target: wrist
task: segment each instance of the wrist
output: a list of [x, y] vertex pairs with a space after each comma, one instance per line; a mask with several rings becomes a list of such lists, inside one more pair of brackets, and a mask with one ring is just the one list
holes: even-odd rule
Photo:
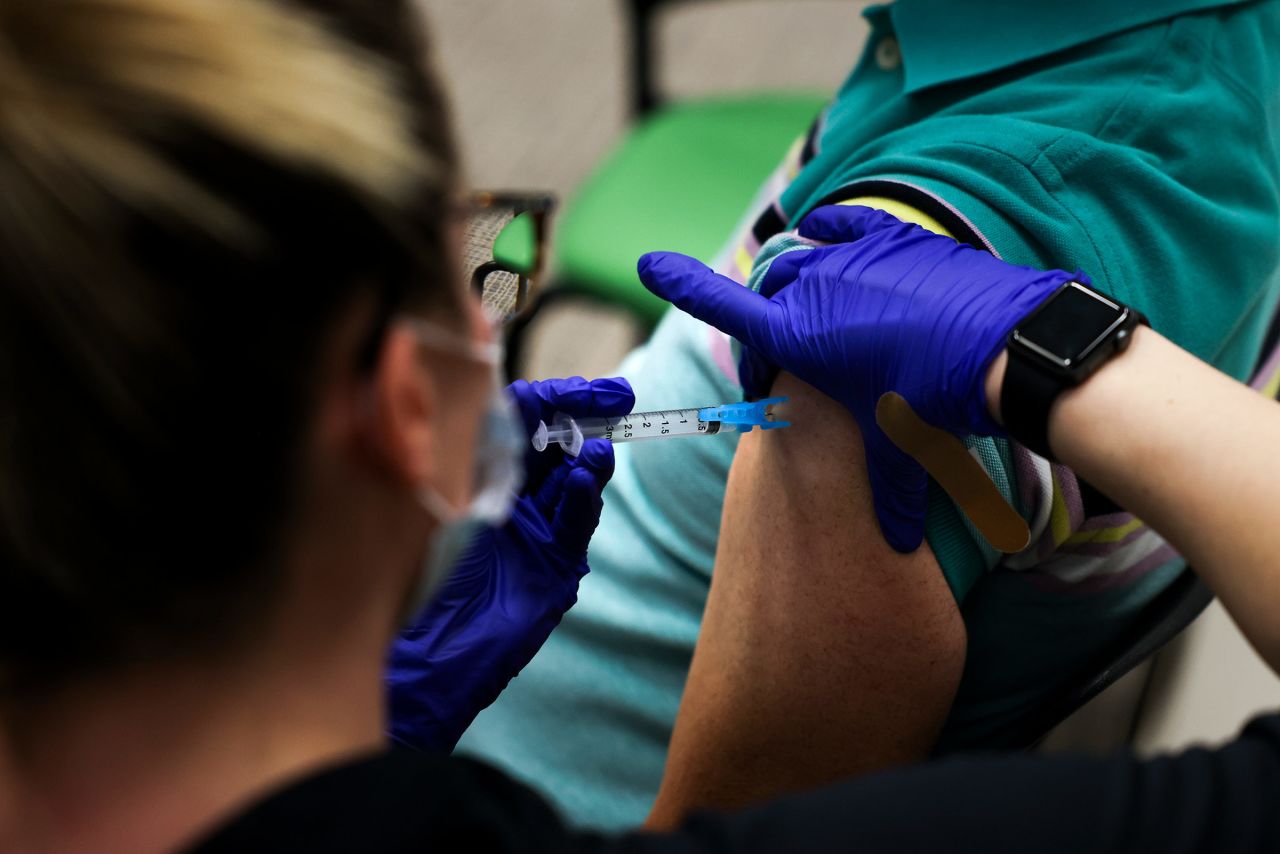
[[[1093, 384], [1099, 375], [1114, 376], [1123, 372], [1123, 368], [1138, 359], [1133, 354], [1135, 348], [1147, 349], [1161, 336], [1148, 327], [1139, 326], [1132, 332], [1132, 344], [1115, 358], [1100, 367], [1098, 371], [1080, 386], [1066, 391], [1051, 410], [1050, 433], [1052, 438], [1057, 412], [1064, 401], [1079, 397], [1083, 390]], [[1001, 414], [1001, 395], [1009, 357], [1007, 347], [999, 352], [988, 367], [984, 383], [988, 412], [996, 422], [1004, 426]]]
[[[1159, 359], [1151, 355], [1152, 350], [1158, 351], [1169, 342], [1148, 326], [1138, 326], [1132, 333], [1130, 345], [1105, 364], [1084, 383], [1066, 391], [1056, 400], [1050, 411], [1048, 433], [1051, 444], [1063, 454], [1063, 460], [1068, 463], [1074, 456], [1064, 439], [1064, 424], [1075, 422], [1073, 427], [1065, 428], [1066, 437], [1070, 437], [1079, 424], [1080, 402], [1096, 405], [1099, 400], [1108, 401], [1114, 413], [1122, 409], [1126, 395], [1132, 395], [1135, 376], [1135, 366], [1150, 365]], [[1088, 417], [1095, 417], [1090, 409]]]
[[1007, 339], [1007, 359], [999, 394], [1000, 424], [1017, 442], [1051, 461], [1056, 458], [1049, 439], [1050, 418], [1056, 403], [1067, 391], [1081, 386], [1129, 347], [1134, 330], [1148, 322], [1140, 312], [1092, 288], [1084, 276], [1062, 286], [1014, 327]]

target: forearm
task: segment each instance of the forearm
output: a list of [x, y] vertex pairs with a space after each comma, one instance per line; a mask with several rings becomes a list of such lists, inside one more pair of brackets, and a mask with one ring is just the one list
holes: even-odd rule
[[[1051, 412], [1049, 438], [1056, 455], [1085, 479], [1166, 537], [1213, 589], [1263, 658], [1280, 673], [1280, 625], [1274, 617], [1280, 610], [1280, 486], [1280, 410], [1275, 403], [1213, 369], [1148, 328], [1140, 328], [1130, 348], [1078, 388], [1063, 394]], [[988, 376], [988, 397], [994, 412], [998, 412], [1003, 356]]]
[[949, 709], [963, 668], [965, 641], [963, 622], [935, 559], [927, 547], [907, 556], [891, 551], [877, 531], [857, 426], [840, 405], [785, 374], [774, 389], [791, 397], [785, 416], [794, 423], [789, 430], [743, 436], [729, 481], [713, 582], [651, 826], [669, 827], [694, 808], [742, 806], [784, 792], [804, 789], [850, 775], [925, 757]]

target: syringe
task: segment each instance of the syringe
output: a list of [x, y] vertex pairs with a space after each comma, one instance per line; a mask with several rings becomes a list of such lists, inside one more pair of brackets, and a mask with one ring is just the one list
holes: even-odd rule
[[790, 426], [789, 422], [773, 421], [771, 406], [787, 401], [785, 397], [707, 407], [644, 412], [609, 418], [599, 417], [574, 418], [564, 413], [556, 413], [550, 426], [541, 421], [532, 439], [533, 448], [541, 453], [552, 443], [557, 443], [569, 455], [576, 457], [586, 439], [603, 438], [614, 443], [749, 431], [758, 426], [766, 430]]

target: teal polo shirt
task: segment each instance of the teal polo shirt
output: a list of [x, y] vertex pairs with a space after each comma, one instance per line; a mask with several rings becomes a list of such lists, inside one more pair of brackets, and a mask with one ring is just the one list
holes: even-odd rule
[[[777, 208], [792, 222], [820, 202], [868, 194], [894, 196], [935, 215], [945, 225], [1017, 264], [1087, 270], [1099, 287], [1147, 313], [1156, 329], [1207, 361], [1243, 380], [1250, 372], [1276, 296], [1276, 144], [1280, 33], [1275, 4], [1172, 0], [1124, 4], [1095, 0], [1059, 4], [904, 2], [867, 10], [877, 44], [865, 56], [824, 117], [820, 150], [780, 197]], [[964, 520], [935, 491], [929, 540], [961, 600], [997, 558], [978, 536], [959, 536]], [[971, 442], [1001, 485], [1016, 481], [1002, 442]], [[901, 62], [885, 70], [884, 44], [892, 39]]]
[[[1248, 373], [1278, 294], [1280, 254], [1280, 72], [1271, 47], [1280, 43], [1280, 0], [1238, 3], [1077, 0], [1066, 4], [979, 0], [900, 0], [867, 11], [872, 33], [859, 62], [808, 138], [770, 184], [717, 265], [742, 279], [767, 238], [822, 201], [880, 196], [923, 212], [954, 234], [1019, 263], [1087, 270], [1102, 288], [1147, 312], [1156, 328], [1238, 377]], [[642, 822], [655, 794], [709, 585], [733, 438], [622, 445], [578, 602], [533, 662], [464, 737], [460, 749], [498, 764], [547, 795], [572, 822], [616, 829]], [[930, 507], [928, 539], [962, 608], [969, 636], [966, 671], [939, 749], [981, 748], [1090, 662], [1180, 570], [1167, 548], [1139, 522], [1094, 503], [1072, 475], [1005, 443], [970, 441], [975, 453], [1030, 524], [1037, 540], [1028, 552], [1007, 560], [995, 554], [940, 495]], [[669, 312], [650, 341], [623, 364], [642, 409], [697, 405], [740, 396], [725, 339], [680, 312]]]

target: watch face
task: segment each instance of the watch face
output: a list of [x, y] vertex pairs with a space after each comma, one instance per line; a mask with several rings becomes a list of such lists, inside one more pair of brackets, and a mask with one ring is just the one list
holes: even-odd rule
[[1014, 332], [1014, 338], [1021, 344], [1065, 368], [1070, 368], [1085, 359], [1116, 327], [1124, 322], [1128, 314], [1128, 309], [1072, 281], [1039, 309], [1022, 322]]

